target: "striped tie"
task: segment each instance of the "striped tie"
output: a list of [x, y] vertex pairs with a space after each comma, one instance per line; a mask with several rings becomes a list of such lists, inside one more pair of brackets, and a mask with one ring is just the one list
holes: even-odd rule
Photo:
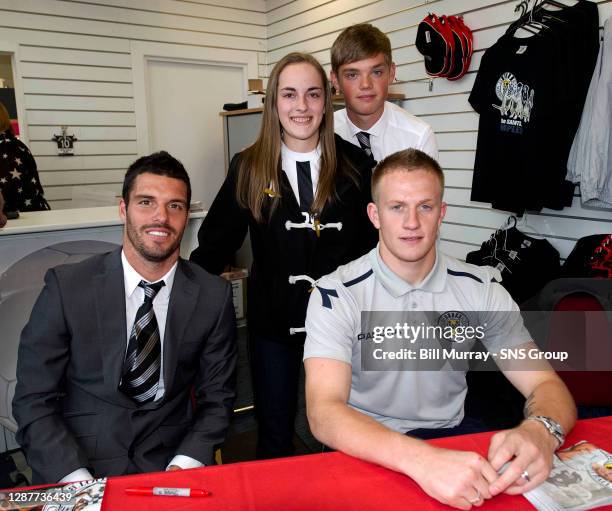
[[361, 147], [366, 153], [368, 156], [372, 157], [372, 152], [370, 142], [370, 134], [366, 132], [360, 131], [361, 132], [357, 132], [356, 136], [359, 143]]
[[156, 395], [160, 378], [161, 358], [161, 344], [158, 326], [153, 306], [153, 300], [161, 288], [165, 285], [164, 280], [150, 285], [142, 280], [138, 285], [144, 289], [145, 298], [143, 303], [138, 310], [135, 318], [130, 337], [123, 367], [122, 377], [119, 389], [128, 396], [138, 403], [144, 403], [150, 400]]
[[307, 212], [309, 211], [314, 199], [310, 162], [308, 161], [300, 162], [302, 161], [296, 161], [296, 167], [298, 182], [298, 191], [300, 204], [300, 211]]

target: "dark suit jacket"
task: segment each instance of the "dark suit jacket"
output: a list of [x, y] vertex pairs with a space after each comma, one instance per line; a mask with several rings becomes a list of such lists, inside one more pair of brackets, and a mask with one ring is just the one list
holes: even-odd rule
[[[19, 426], [17, 437], [33, 470], [33, 483], [55, 482], [80, 467], [87, 467], [97, 476], [163, 470], [176, 453], [186, 455], [206, 464], [212, 464], [215, 449], [225, 438], [235, 396], [235, 373], [236, 359], [235, 322], [230, 283], [184, 260], [179, 260], [169, 302], [163, 350], [164, 396], [159, 401], [138, 406], [118, 390], [123, 360], [127, 346], [124, 279], [119, 249], [75, 264], [60, 266], [47, 271], [45, 285], [34, 307], [29, 321], [22, 333], [18, 356], [17, 383], [12, 410]], [[195, 392], [197, 406], [194, 411], [191, 398], [192, 388]]]

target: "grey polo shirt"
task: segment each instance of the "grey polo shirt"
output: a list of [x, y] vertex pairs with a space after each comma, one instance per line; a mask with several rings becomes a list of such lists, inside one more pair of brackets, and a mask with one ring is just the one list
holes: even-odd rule
[[[464, 402], [467, 389], [464, 370], [454, 370], [447, 364], [437, 370], [362, 370], [362, 343], [366, 342], [372, 326], [363, 320], [365, 311], [406, 313], [404, 311], [436, 311], [439, 318], [478, 316], [475, 321], [486, 325], [485, 338], [481, 341], [490, 349], [496, 350], [501, 346], [516, 346], [530, 341], [531, 337], [525, 328], [517, 305], [500, 283], [501, 279], [499, 272], [491, 267], [481, 267], [462, 262], [438, 251], [434, 267], [419, 285], [413, 286], [397, 276], [383, 263], [377, 247], [367, 254], [320, 279], [310, 299], [307, 314], [304, 359], [315, 357], [335, 359], [350, 364], [353, 371], [348, 405], [374, 418], [386, 426], [402, 433], [419, 428], [445, 428], [457, 426], [464, 417]], [[465, 344], [465, 349], [469, 351], [471, 345]]]

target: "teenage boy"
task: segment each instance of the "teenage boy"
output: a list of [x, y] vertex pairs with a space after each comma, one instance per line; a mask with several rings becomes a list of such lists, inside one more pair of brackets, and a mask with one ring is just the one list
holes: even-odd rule
[[400, 107], [387, 101], [388, 89], [395, 79], [396, 67], [392, 60], [391, 46], [389, 38], [377, 28], [369, 24], [358, 24], [345, 29], [334, 42], [331, 51], [332, 70], [330, 76], [335, 89], [344, 95], [346, 108], [336, 111], [334, 119], [336, 133], [346, 140], [361, 147], [370, 156], [379, 161], [397, 151], [410, 148], [418, 149], [438, 160], [438, 151], [434, 132], [429, 125]]

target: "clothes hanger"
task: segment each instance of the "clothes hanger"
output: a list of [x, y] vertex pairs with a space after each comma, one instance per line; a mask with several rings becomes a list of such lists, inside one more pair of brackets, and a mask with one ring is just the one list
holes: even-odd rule
[[[497, 232], [493, 233], [488, 241], [492, 244], [493, 248], [491, 254], [483, 256], [482, 260], [484, 261], [490, 259], [498, 263], [491, 265], [501, 271], [506, 271], [511, 274], [513, 273], [509, 267], [507, 262], [499, 258], [497, 254], [498, 250], [501, 251], [508, 252], [508, 258], [513, 259], [520, 261], [517, 255], [519, 253], [516, 251], [511, 251], [504, 248], [498, 247], [498, 241], [495, 234], [500, 231], [495, 231]], [[514, 258], [512, 255], [514, 252]]]
[[540, 30], [547, 29], [550, 27], [541, 21], [539, 21], [535, 20], [533, 16], [535, 11], [539, 4], [538, 0], [534, 0], [533, 4], [529, 13], [529, 18], [526, 24], [527, 25], [533, 27], [534, 27]]
[[515, 28], [513, 32], [514, 34], [520, 29], [525, 31], [534, 35], [538, 35], [539, 33], [539, 31], [533, 29], [528, 25], [520, 25], [516, 27]]
[[522, 0], [520, 3], [515, 6], [514, 12], [519, 12], [517, 11], [521, 10], [521, 14], [520, 14], [519, 18], [521, 18], [527, 13], [528, 9], [529, 2], [526, 0]]
[[525, 235], [525, 230], [529, 230], [532, 232], [528, 235], [536, 239], [540, 239], [542, 240], [546, 239], [537, 229], [528, 223], [528, 216], [526, 211], [521, 218], [517, 221], [516, 228]]
[[563, 10], [570, 6], [568, 6], [555, 0], [543, 0], [536, 8], [536, 12], [538, 13], [542, 12], [543, 19], [551, 19], [557, 22], [563, 23], [567, 23], [567, 21], [557, 17], [552, 14], [551, 15], [551, 11], [545, 10], [542, 8], [547, 5], [551, 6], [556, 7], [560, 10]]
[[514, 229], [519, 232], [516, 227], [518, 223], [517, 217], [514, 215], [510, 215], [506, 221], [506, 227], [504, 230], [504, 237], [502, 250], [508, 253], [508, 257], [513, 260], [518, 261], [522, 260], [518, 256], [518, 247], [509, 247], [507, 243], [508, 241], [508, 232]]
[[[529, 0], [521, 0], [515, 7], [514, 12], [521, 11], [518, 19], [511, 24], [507, 31], [510, 34], [514, 34], [518, 28], [522, 25], [525, 20], [525, 16], [529, 11]], [[524, 29], [528, 32], [535, 34], [536, 32], [526, 29]]]
[[[535, 0], [530, 9], [529, 5], [531, 0], [525, 0], [520, 2], [515, 8], [515, 12], [521, 9], [521, 15], [517, 21], [512, 25], [508, 31], [510, 33], [516, 38], [516, 34], [519, 29], [521, 29], [533, 35], [537, 35], [542, 31], [550, 28], [549, 26], [533, 18], [534, 9], [537, 7], [539, 1]], [[518, 39], [522, 39], [519, 36]]]
[[543, 0], [541, 4], [542, 5], [546, 4], [554, 6], [563, 9], [575, 5], [584, 0], [577, 0], [577, 2], [570, 5], [565, 4], [556, 0]]
[[503, 225], [503, 229], [509, 229], [516, 226], [517, 224], [517, 219], [516, 215], [510, 215], [506, 220]]
[[564, 8], [568, 7], [568, 6], [562, 3], [555, 0], [543, 0], [539, 5], [538, 7], [540, 8], [544, 5], [549, 5], [563, 9]]
[[496, 237], [494, 232], [490, 237], [488, 241], [492, 247], [492, 251], [488, 254], [483, 256], [483, 261], [490, 259], [494, 260], [497, 264], [494, 264], [495, 268], [499, 264], [501, 264], [505, 267], [506, 266], [503, 260], [502, 260], [497, 256], [498, 246], [498, 241]]
[[520, 261], [517, 255], [519, 253], [515, 250], [513, 250], [507, 246], [508, 236], [508, 230], [516, 226], [517, 221], [517, 217], [513, 215], [510, 215], [499, 228], [493, 233], [491, 235], [487, 243], [491, 245], [492, 250], [491, 254], [483, 257], [483, 259], [492, 259], [503, 265], [507, 268], [507, 263], [498, 257], [498, 251], [504, 256], [511, 259]]

